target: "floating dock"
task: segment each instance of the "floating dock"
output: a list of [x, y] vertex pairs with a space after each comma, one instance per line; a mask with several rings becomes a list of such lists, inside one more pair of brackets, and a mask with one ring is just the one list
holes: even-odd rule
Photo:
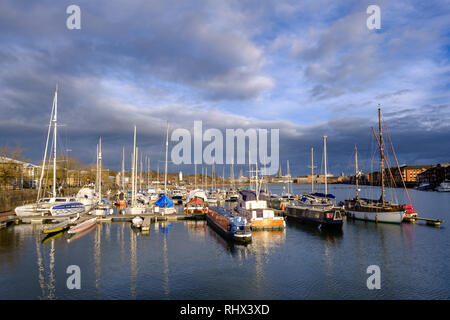
[[427, 225], [434, 226], [440, 226], [442, 222], [443, 224], [445, 221], [446, 220], [438, 219], [427, 218], [419, 217], [415, 217], [411, 219], [408, 221], [414, 223], [417, 221], [425, 221]]
[[151, 218], [152, 217], [149, 216], [145, 217], [141, 227], [142, 232], [143, 231], [148, 231], [150, 230], [151, 222]]
[[168, 221], [185, 220], [186, 216], [183, 214], [172, 214], [162, 215], [152, 214], [148, 214], [130, 215], [123, 214], [119, 215], [116, 215], [110, 216], [112, 222], [131, 222], [131, 221], [134, 217], [139, 216], [144, 219], [144, 224], [146, 220], [151, 222], [164, 221]]

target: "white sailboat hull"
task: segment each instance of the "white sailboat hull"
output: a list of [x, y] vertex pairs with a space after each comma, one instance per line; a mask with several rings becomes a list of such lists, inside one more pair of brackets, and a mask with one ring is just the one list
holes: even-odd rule
[[50, 208], [41, 208], [39, 207], [35, 204], [30, 204], [21, 206], [15, 208], [15, 212], [17, 216], [21, 217], [34, 216], [40, 216], [46, 213], [50, 213]]
[[176, 212], [176, 208], [172, 207], [166, 207], [166, 208], [155, 206], [153, 210], [154, 213], [162, 215], [175, 214]]
[[132, 219], [132, 224], [133, 226], [138, 228], [142, 227], [142, 225], [144, 220], [138, 216]]
[[100, 216], [107, 215], [111, 215], [113, 213], [113, 209], [108, 207], [104, 207], [106, 208], [98, 208], [94, 209], [91, 211], [90, 212], [91, 215], [96, 215]]
[[355, 219], [369, 221], [385, 223], [401, 223], [403, 220], [405, 213], [404, 211], [390, 212], [367, 212], [347, 210], [347, 215], [350, 217]]

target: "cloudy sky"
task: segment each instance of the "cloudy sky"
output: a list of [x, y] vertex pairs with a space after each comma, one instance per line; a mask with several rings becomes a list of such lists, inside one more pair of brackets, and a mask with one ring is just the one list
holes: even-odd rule
[[[120, 168], [122, 147], [126, 147], [128, 167], [132, 141], [133, 124], [137, 125], [140, 150], [151, 158], [151, 168], [163, 167], [165, 126], [168, 119], [172, 128], [193, 129], [193, 120], [203, 120], [203, 128], [280, 128], [280, 155], [284, 173], [287, 159], [294, 175], [309, 173], [310, 148], [315, 147], [316, 166], [321, 167], [322, 135], [328, 135], [329, 170], [335, 174], [352, 172], [354, 144], [358, 145], [360, 164], [365, 172], [377, 167], [375, 143], [370, 127], [377, 125], [377, 104], [381, 105], [384, 117], [400, 163], [425, 164], [450, 161], [450, 62], [450, 1], [332, 1], [245, 0], [154, 1], [148, 0], [110, 1], [38, 1], [0, 0], [0, 145], [21, 146], [26, 149], [25, 156], [37, 163], [42, 157], [55, 84], [59, 86], [60, 151], [71, 149], [70, 154], [87, 163], [94, 163], [97, 138], [103, 136], [104, 162], [111, 169]], [[76, 3], [81, 9], [81, 30], [68, 30], [66, 7]], [[381, 30], [368, 30], [366, 9], [372, 3], [381, 8]]]

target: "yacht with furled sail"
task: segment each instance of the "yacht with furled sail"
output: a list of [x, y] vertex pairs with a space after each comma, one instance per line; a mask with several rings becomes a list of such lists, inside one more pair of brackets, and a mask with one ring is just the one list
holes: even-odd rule
[[97, 215], [108, 215], [113, 213], [113, 210], [108, 200], [102, 198], [102, 153], [101, 136], [99, 139], [99, 143], [97, 146], [97, 177], [96, 182], [97, 186], [98, 198], [97, 202], [93, 208], [90, 212], [90, 214]]
[[[86, 212], [84, 205], [74, 197], [57, 197], [56, 184], [56, 168], [57, 146], [57, 121], [58, 101], [57, 97], [58, 89], [56, 86], [53, 102], [44, 154], [43, 164], [41, 170], [41, 174], [39, 183], [37, 199], [36, 203], [29, 204], [21, 206], [15, 208], [16, 215], [21, 217], [30, 216], [48, 215], [55, 216], [68, 216]], [[49, 143], [50, 134], [52, 130], [53, 127], [53, 197], [42, 197], [44, 191], [42, 187], [47, 158], [47, 154]]]
[[155, 202], [155, 205], [153, 209], [155, 213], [163, 215], [176, 213], [176, 209], [174, 208], [173, 203], [169, 198], [167, 195], [167, 181], [168, 175], [167, 177], [168, 165], [168, 140], [169, 124], [167, 121], [166, 134], [166, 143], [165, 166], [164, 189], [164, 193], [160, 194], [160, 195], [159, 199]]
[[327, 161], [326, 136], [323, 137], [324, 153], [324, 165], [325, 171], [324, 175], [325, 189], [325, 193], [314, 192], [314, 165], [313, 148], [311, 155], [312, 162], [311, 189], [311, 193], [303, 194], [299, 200], [292, 201], [285, 207], [285, 213], [288, 218], [303, 223], [317, 225], [323, 228], [334, 228], [341, 229], [343, 225], [343, 213], [341, 207], [336, 206], [333, 201], [334, 195], [328, 193], [327, 176]]
[[125, 169], [124, 171], [125, 155], [124, 157], [125, 151], [123, 146], [122, 158], [122, 162], [121, 179], [121, 187], [116, 196], [116, 204], [115, 202], [116, 207], [121, 208], [125, 208], [128, 204], [128, 199], [126, 198], [125, 183]]
[[388, 223], [396, 223], [398, 224], [402, 222], [405, 216], [406, 210], [405, 206], [386, 201], [385, 196], [385, 174], [384, 163], [388, 164], [385, 158], [382, 126], [381, 113], [381, 109], [378, 107], [379, 133], [378, 138], [372, 127], [372, 129], [380, 151], [380, 164], [381, 186], [381, 194], [380, 199], [376, 200], [363, 198], [359, 197], [358, 182], [358, 178], [357, 151], [355, 146], [356, 188], [356, 194], [354, 198], [345, 201], [345, 208], [347, 216], [355, 219], [368, 221]]
[[131, 198], [131, 202], [129, 206], [125, 210], [126, 213], [132, 215], [138, 215], [147, 213], [147, 207], [141, 203], [137, 202], [137, 181], [136, 177], [137, 169], [137, 161], [138, 157], [136, 145], [136, 124], [134, 127], [134, 136], [132, 164], [132, 177]]
[[97, 192], [96, 194], [95, 186], [92, 184], [88, 184], [84, 186], [77, 192], [76, 197], [77, 201], [81, 202], [84, 206], [86, 212], [90, 211], [95, 205], [97, 203], [98, 197]]

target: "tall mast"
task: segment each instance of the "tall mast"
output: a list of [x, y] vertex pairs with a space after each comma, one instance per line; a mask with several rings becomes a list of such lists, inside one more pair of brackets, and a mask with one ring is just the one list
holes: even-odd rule
[[197, 167], [195, 162], [194, 165], [194, 189], [197, 189]]
[[148, 156], [147, 159], [147, 191], [148, 191], [150, 184], [149, 186], [150, 180], [150, 156]]
[[159, 174], [159, 162], [158, 160], [157, 167], [157, 174], [158, 188], [160, 187], [160, 183], [159, 178], [160, 177]]
[[384, 183], [385, 185], [384, 179], [385, 181], [384, 174], [384, 160], [383, 141], [382, 133], [381, 116], [381, 110], [379, 106], [378, 109], [379, 127], [379, 131], [380, 151], [380, 163], [381, 183], [381, 201], [383, 205], [385, 201], [385, 196]]
[[143, 169], [142, 154], [141, 152], [140, 159], [140, 168], [139, 183], [139, 190], [142, 191], [142, 183]]
[[121, 178], [122, 182], [122, 189], [125, 190], [125, 185], [124, 181], [125, 183], [124, 170], [124, 148], [123, 146], [122, 161], [122, 178], [121, 176], [122, 180]]
[[315, 149], [311, 148], [311, 191], [313, 194], [314, 190], [314, 179], [315, 181], [314, 172], [314, 150]]
[[234, 191], [234, 160], [233, 158], [231, 165], [231, 186]]
[[42, 183], [44, 175], [44, 172], [46, 164], [47, 156], [48, 144], [52, 125], [53, 117], [53, 115], [55, 107], [57, 95], [57, 89], [56, 87], [55, 92], [54, 99], [52, 105], [52, 109], [50, 118], [48, 131], [44, 154], [43, 165], [42, 163], [41, 173], [39, 181], [38, 191], [37, 200], [39, 200], [41, 196], [42, 187]]
[[212, 169], [211, 167], [212, 172], [211, 170], [212, 174], [211, 172], [212, 176], [212, 180], [211, 183], [213, 192], [215, 189], [215, 170], [214, 159], [213, 157]]
[[327, 182], [327, 155], [326, 144], [326, 140], [327, 136], [323, 136], [324, 144], [324, 159], [325, 177], [325, 195], [329, 194], [328, 193]]
[[288, 194], [289, 196], [291, 192], [290, 189], [290, 171], [289, 160], [287, 160], [287, 168], [288, 184]]
[[56, 163], [57, 149], [56, 151], [57, 143], [57, 95], [57, 90], [58, 88], [56, 86], [55, 95], [55, 107], [53, 123], [54, 123], [54, 133], [53, 160], [53, 197], [56, 197]]
[[132, 206], [134, 205], [135, 201], [135, 195], [134, 191], [135, 183], [135, 168], [136, 150], [136, 124], [134, 127], [134, 139], [133, 150], [132, 169], [132, 200], [131, 202]]
[[164, 189], [164, 193], [167, 194], [167, 177], [168, 159], [168, 137], [169, 127], [169, 123], [167, 120], [166, 137], [166, 147], [165, 164], [165, 180]]
[[101, 141], [101, 137], [100, 137], [99, 141], [99, 145], [98, 162], [99, 180], [99, 186], [98, 184], [99, 192], [99, 201], [103, 200], [102, 199], [101, 193], [102, 191], [102, 150]]
[[136, 175], [134, 188], [135, 200], [137, 196], [137, 181], [138, 176], [139, 176], [139, 180], [142, 178], [138, 175], [138, 165], [139, 153], [139, 149], [140, 148], [136, 147], [135, 168], [135, 177]]
[[355, 176], [356, 192], [356, 198], [359, 198], [359, 192], [358, 181], [359, 183], [358, 174], [358, 166], [357, 151], [357, 147], [355, 143]]
[[258, 161], [256, 161], [255, 168], [255, 185], [256, 199], [258, 202], [259, 198], [259, 194], [258, 177]]
[[99, 146], [97, 143], [96, 150], [96, 171], [95, 188], [95, 192], [99, 193], [98, 192], [99, 173]]
[[249, 188], [251, 191], [251, 151], [249, 147]]
[[207, 167], [205, 167], [205, 181], [206, 185], [205, 190], [206, 192], [208, 188], [208, 180], [207, 182], [208, 178], [207, 171]]

